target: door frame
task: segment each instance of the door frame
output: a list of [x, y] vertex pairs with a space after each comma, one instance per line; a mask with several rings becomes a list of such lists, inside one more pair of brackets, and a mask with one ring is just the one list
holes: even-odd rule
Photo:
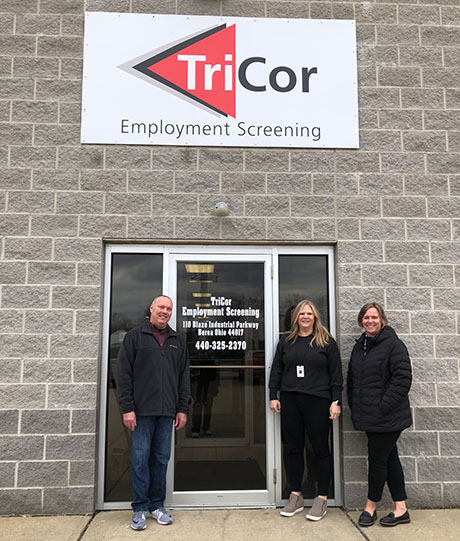
[[[336, 339], [335, 266], [334, 247], [321, 245], [276, 245], [222, 244], [204, 245], [197, 243], [183, 244], [106, 244], [105, 255], [100, 376], [100, 389], [98, 433], [96, 505], [96, 510], [130, 509], [130, 501], [104, 502], [106, 446], [107, 389], [109, 344], [112, 255], [118, 253], [161, 253], [163, 257], [163, 293], [169, 295], [174, 301], [177, 292], [176, 275], [171, 273], [172, 261], [193, 257], [201, 260], [219, 257], [223, 261], [231, 261], [231, 257], [245, 257], [239, 261], [257, 261], [271, 259], [264, 270], [265, 282], [264, 288], [265, 306], [266, 368], [266, 412], [267, 490], [245, 491], [238, 491], [238, 504], [229, 503], [232, 491], [218, 492], [223, 497], [215, 498], [215, 504], [197, 502], [196, 498], [201, 492], [175, 493], [173, 501], [169, 501], [173, 495], [172, 487], [173, 473], [172, 468], [168, 467], [167, 482], [167, 502], [176, 508], [192, 508], [273, 507], [282, 505], [287, 501], [282, 499], [282, 459], [280, 418], [268, 409], [268, 379], [279, 332], [278, 305], [279, 255], [326, 255], [328, 263], [328, 277], [330, 332]], [[333, 442], [334, 488], [334, 497], [328, 500], [329, 506], [341, 506], [343, 501], [342, 492], [341, 455], [339, 425], [339, 420], [334, 420], [332, 435]], [[176, 316], [174, 311], [170, 325], [175, 326]], [[312, 501], [306, 499], [305, 504], [310, 505]], [[172, 454], [170, 465], [175, 463]], [[271, 303], [267, 303], [267, 298], [271, 298]]]

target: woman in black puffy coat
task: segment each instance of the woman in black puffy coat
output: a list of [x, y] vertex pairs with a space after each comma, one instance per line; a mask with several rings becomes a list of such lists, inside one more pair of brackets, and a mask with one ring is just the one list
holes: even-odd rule
[[412, 379], [410, 358], [406, 347], [389, 325], [383, 307], [376, 303], [367, 303], [361, 309], [358, 316], [358, 324], [364, 328], [364, 332], [357, 341], [352, 352], [348, 370], [347, 383], [347, 391], [354, 429], [366, 432], [368, 443], [368, 499], [359, 519], [360, 526], [372, 526], [377, 519], [376, 503], [380, 501], [385, 483], [387, 484], [394, 502], [395, 510], [380, 520], [381, 526], [394, 526], [411, 522], [406, 506], [406, 494], [403, 470], [398, 456], [397, 441], [402, 431], [411, 425], [412, 421], [408, 395]]

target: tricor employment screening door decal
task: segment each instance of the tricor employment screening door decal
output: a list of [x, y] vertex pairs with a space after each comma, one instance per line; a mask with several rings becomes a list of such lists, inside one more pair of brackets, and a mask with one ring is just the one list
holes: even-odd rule
[[358, 126], [355, 21], [333, 20], [262, 19], [103, 13], [86, 13], [81, 143], [147, 144], [170, 145], [295, 147], [358, 148]]

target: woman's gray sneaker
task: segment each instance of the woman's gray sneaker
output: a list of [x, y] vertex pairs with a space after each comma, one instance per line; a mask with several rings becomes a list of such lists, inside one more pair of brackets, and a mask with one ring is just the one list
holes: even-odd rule
[[172, 517], [167, 510], [162, 507], [159, 508], [150, 512], [150, 513], [152, 517], [153, 518], [157, 520], [158, 524], [163, 525], [168, 525], [172, 523], [173, 522], [173, 518]]
[[298, 495], [291, 493], [288, 503], [286, 505], [279, 513], [283, 516], [290, 517], [294, 515], [299, 512], [303, 511], [304, 507], [303, 499], [303, 495]]
[[327, 511], [327, 500], [319, 497], [316, 497], [313, 502], [313, 504], [306, 516], [306, 518], [313, 521], [317, 521], [323, 518]]
[[134, 512], [133, 517], [131, 524], [131, 528], [134, 530], [142, 530], [146, 529], [147, 525], [146, 518], [146, 512], [144, 511], [136, 511], [138, 512]]

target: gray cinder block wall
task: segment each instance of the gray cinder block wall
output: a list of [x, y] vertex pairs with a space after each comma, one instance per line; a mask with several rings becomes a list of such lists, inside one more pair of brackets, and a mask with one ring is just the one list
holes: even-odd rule
[[[95, 466], [102, 264], [105, 239], [170, 239], [336, 242], [337, 256], [339, 338], [345, 363], [358, 330], [354, 319], [362, 302], [374, 299], [385, 304], [392, 323], [411, 349], [414, 372], [412, 398], [415, 425], [401, 439], [411, 507], [460, 506], [460, 319], [460, 9], [458, 0], [364, 2], [360, 1], [79, 0], [0, 0], [0, 334], [0, 513], [32, 513], [87, 512], [94, 509]], [[311, 150], [80, 146], [79, 139], [81, 98], [83, 10], [272, 17], [343, 18], [357, 20], [361, 150]], [[346, 410], [343, 421], [344, 496], [347, 507], [361, 506], [365, 494], [366, 450], [363, 435], [353, 432]], [[215, 201], [224, 198], [232, 208], [231, 218], [213, 218], [210, 212]]]

